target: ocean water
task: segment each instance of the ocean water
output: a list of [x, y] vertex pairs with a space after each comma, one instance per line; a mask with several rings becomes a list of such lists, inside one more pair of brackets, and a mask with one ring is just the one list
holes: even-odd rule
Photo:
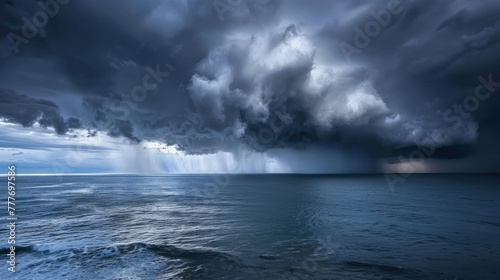
[[[392, 191], [383, 176], [250, 175], [184, 175], [159, 177], [123, 176], [17, 177], [16, 273], [9, 272], [5, 263], [0, 279], [289, 279], [500, 279], [500, 177], [492, 175], [412, 175]], [[4, 241], [1, 251], [5, 261], [8, 250]], [[2, 227], [0, 234], [7, 239], [6, 227]]]

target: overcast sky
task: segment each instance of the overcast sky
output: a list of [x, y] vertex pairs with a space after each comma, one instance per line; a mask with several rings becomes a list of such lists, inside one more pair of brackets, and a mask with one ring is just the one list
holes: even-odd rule
[[2, 0], [0, 6], [0, 156], [7, 164], [14, 163], [25, 173], [68, 173], [91, 172], [140, 173], [275, 172], [330, 173], [387, 172], [500, 172], [499, 124], [500, 116], [500, 7], [497, 0], [386, 1], [337, 0], [288, 1], [244, 0], [187, 1], [44, 0], [40, 1]]

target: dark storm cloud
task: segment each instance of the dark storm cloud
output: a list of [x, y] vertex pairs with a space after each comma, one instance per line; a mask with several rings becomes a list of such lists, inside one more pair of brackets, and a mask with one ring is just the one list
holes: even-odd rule
[[82, 124], [80, 120], [76, 118], [72, 117], [69, 117], [66, 122], [68, 127], [69, 128], [73, 129], [77, 129], [82, 128], [83, 125]]
[[[53, 102], [45, 100], [32, 98], [24, 95], [20, 95], [10, 90], [0, 88], [0, 117], [5, 119], [11, 122], [20, 124], [26, 127], [30, 127], [37, 121], [42, 127], [53, 127], [57, 134], [65, 134], [69, 128], [73, 128], [79, 123], [79, 119], [73, 118], [68, 119], [68, 123], [66, 122], [59, 112], [58, 106]], [[72, 125], [69, 127], [68, 124]]]
[[[500, 57], [500, 22], [497, 16], [500, 8], [494, 1], [308, 1], [260, 1], [242, 1], [218, 10], [211, 1], [125, 1], [118, 5], [112, 1], [73, 1], [60, 8], [28, 43], [19, 45], [20, 53], [7, 55], [0, 71], [28, 71], [14, 62], [20, 58], [35, 58], [55, 64], [55, 70], [77, 87], [77, 91], [64, 93], [81, 97], [87, 115], [64, 120], [54, 103], [43, 103], [36, 91], [22, 92], [28, 96], [20, 97], [9, 91], [2, 91], [2, 103], [20, 100], [33, 108], [29, 113], [1, 112], [5, 118], [29, 127], [36, 121], [42, 126], [54, 127], [60, 135], [72, 127], [106, 131], [111, 136], [124, 136], [132, 141], [155, 140], [177, 145], [188, 153], [209, 153], [222, 150], [231, 151], [242, 145], [261, 152], [275, 148], [294, 149], [306, 148], [355, 150], [374, 159], [388, 157], [424, 146], [431, 146], [437, 150], [429, 157], [444, 158], [465, 158], [480, 151], [468, 147], [488, 142], [481, 135], [495, 135], [499, 113], [494, 81], [500, 80], [500, 70], [495, 58]], [[30, 19], [40, 8], [36, 2], [17, 1], [3, 3], [0, 24], [2, 34], [22, 34], [23, 17]], [[480, 85], [491, 94], [473, 110], [458, 109], [454, 104], [464, 104]], [[428, 143], [437, 132], [444, 135], [439, 143]], [[346, 54], [345, 45], [356, 51]], [[2, 43], [3, 50], [9, 45], [6, 38]], [[363, 47], [355, 43], [364, 38]]]
[[107, 134], [113, 137], [123, 136], [137, 143], [141, 140], [134, 136], [133, 131], [133, 126], [131, 122], [122, 120], [119, 120], [115, 121], [114, 125], [110, 127], [110, 131]]

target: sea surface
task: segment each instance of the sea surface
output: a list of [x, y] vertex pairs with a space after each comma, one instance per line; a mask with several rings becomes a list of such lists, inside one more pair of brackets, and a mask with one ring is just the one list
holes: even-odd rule
[[383, 175], [343, 176], [301, 175], [214, 175], [138, 176], [107, 176], [17, 177], [16, 273], [7, 272], [7, 227], [3, 226], [0, 232], [3, 269], [0, 279], [240, 279], [467, 279], [500, 280], [500, 175], [420, 175], [414, 174], [391, 189]]

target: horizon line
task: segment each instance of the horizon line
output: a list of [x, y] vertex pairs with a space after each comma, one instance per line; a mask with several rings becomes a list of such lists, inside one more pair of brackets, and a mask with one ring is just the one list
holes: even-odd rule
[[[200, 173], [110, 173], [102, 172], [104, 173], [89, 172], [87, 173], [16, 173], [15, 176], [20, 177], [24, 176], [28, 177], [41, 176], [149, 176], [154, 177], [171, 176], [184, 175], [182, 176], [195, 175], [333, 175], [331, 176], [338, 175], [382, 175], [391, 174], [410, 175], [415, 174], [419, 175], [432, 174], [447, 174], [451, 175], [470, 174], [500, 174], [499, 172], [411, 172], [407, 173], [401, 172], [369, 172], [355, 173], [357, 172], [349, 173], [242, 173], [222, 172]], [[10, 176], [7, 174], [0, 174], [0, 177], [5, 177]]]

